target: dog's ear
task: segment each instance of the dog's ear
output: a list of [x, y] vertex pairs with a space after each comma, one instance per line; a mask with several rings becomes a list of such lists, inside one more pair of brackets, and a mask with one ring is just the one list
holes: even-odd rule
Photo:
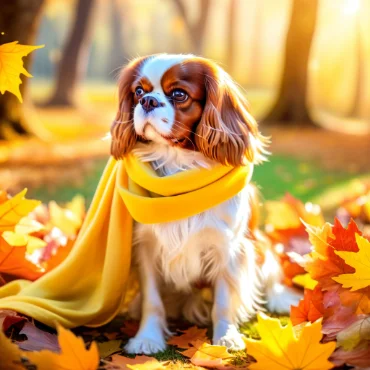
[[137, 136], [134, 127], [133, 119], [134, 101], [134, 95], [132, 91], [132, 85], [136, 79], [142, 65], [147, 58], [143, 57], [132, 60], [121, 72], [118, 83], [118, 90], [119, 104], [115, 119], [111, 127], [111, 135], [112, 139], [111, 146], [111, 154], [116, 159], [121, 159], [133, 149], [137, 141]]
[[267, 153], [265, 149], [268, 140], [259, 133], [257, 123], [249, 111], [249, 105], [246, 99], [227, 73], [213, 63], [205, 60], [204, 62], [204, 79], [206, 94], [206, 99], [202, 117], [196, 129], [195, 141], [197, 147], [205, 156], [225, 165], [237, 166], [244, 165], [248, 162], [257, 163], [263, 161]]

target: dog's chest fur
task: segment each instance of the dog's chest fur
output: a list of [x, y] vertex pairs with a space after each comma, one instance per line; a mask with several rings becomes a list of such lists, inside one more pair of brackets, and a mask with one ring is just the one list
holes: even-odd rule
[[[248, 199], [249, 195], [248, 186], [233, 198], [201, 214], [179, 221], [157, 224], [136, 224], [134, 237], [135, 243], [135, 248], [149, 248], [158, 271], [166, 284], [173, 285], [176, 290], [189, 290], [195, 282], [202, 281], [213, 282], [220, 271], [228, 264], [230, 254], [239, 252], [240, 243], [245, 233], [250, 212]], [[150, 162], [159, 175], [164, 176], [195, 167], [208, 167], [214, 165], [199, 153], [157, 144], [139, 144], [135, 150], [136, 154], [144, 161]]]

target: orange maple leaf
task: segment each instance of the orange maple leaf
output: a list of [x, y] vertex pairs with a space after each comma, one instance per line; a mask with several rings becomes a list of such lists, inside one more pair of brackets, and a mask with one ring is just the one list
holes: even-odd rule
[[21, 357], [22, 353], [20, 349], [7, 338], [0, 328], [0, 370], [24, 370], [24, 366], [22, 364]]
[[294, 326], [300, 324], [304, 322], [314, 322], [323, 316], [324, 311], [323, 300], [323, 294], [320, 287], [316, 287], [313, 291], [309, 289], [305, 289], [304, 297], [299, 303], [297, 307], [293, 306], [291, 308], [290, 317], [292, 322]]
[[56, 353], [45, 350], [38, 352], [34, 352], [24, 353], [27, 358], [29, 359], [32, 364], [36, 365], [38, 370], [97, 370], [99, 363], [99, 355], [97, 346], [95, 342], [92, 342], [89, 350], [86, 350], [85, 345], [82, 339], [77, 337], [70, 331], [65, 329], [59, 325], [57, 326], [59, 346], [60, 344], [61, 353]]
[[168, 340], [168, 344], [177, 346], [178, 347], [182, 349], [187, 349], [191, 348], [190, 342], [191, 343], [197, 340], [201, 341], [203, 344], [204, 342], [208, 343], [210, 342], [208, 338], [207, 337], [207, 329], [199, 329], [198, 327], [194, 326], [184, 331], [180, 331], [184, 334], [177, 336], [172, 337]]
[[306, 271], [310, 273], [311, 278], [319, 282], [320, 286], [324, 289], [333, 289], [339, 285], [332, 278], [342, 274], [355, 272], [352, 266], [347, 265], [343, 259], [334, 252], [337, 251], [354, 251], [358, 250], [355, 238], [356, 233], [361, 235], [361, 233], [352, 219], [347, 228], [343, 227], [336, 218], [334, 227], [330, 227], [330, 224], [326, 224], [321, 228], [316, 228], [306, 224], [306, 229], [309, 234], [310, 240], [313, 245], [313, 250], [305, 267]]
[[107, 364], [105, 367], [106, 370], [120, 369], [125, 370], [129, 370], [128, 364], [132, 366], [136, 365], [151, 364], [149, 363], [160, 365], [160, 361], [159, 363], [154, 357], [151, 357], [143, 355], [137, 356], [134, 358], [130, 358], [115, 354], [114, 356], [113, 354], [111, 361], [107, 362]]
[[25, 258], [26, 252], [26, 246], [11, 246], [6, 242], [2, 236], [0, 236], [0, 273], [4, 273], [12, 275], [30, 280], [35, 280], [41, 276], [44, 272], [38, 266], [32, 263]]

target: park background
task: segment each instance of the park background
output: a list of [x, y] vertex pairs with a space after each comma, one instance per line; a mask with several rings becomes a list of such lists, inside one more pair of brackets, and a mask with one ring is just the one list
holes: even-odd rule
[[15, 41], [25, 44], [46, 46], [25, 59], [26, 68], [35, 78], [22, 77], [21, 91], [24, 98], [22, 105], [8, 92], [0, 98], [0, 188], [13, 194], [27, 186], [30, 196], [47, 202], [52, 199], [62, 202], [70, 200], [77, 192], [90, 201], [109, 153], [109, 140], [104, 140], [117, 109], [116, 81], [120, 68], [133, 57], [155, 53], [194, 53], [213, 59], [229, 72], [244, 90], [250, 102], [252, 112], [260, 122], [261, 131], [272, 138], [270, 161], [255, 169], [254, 181], [260, 186], [264, 199], [276, 199], [288, 192], [304, 201], [319, 202], [326, 210], [334, 209], [350, 190], [354, 179], [367, 179], [370, 172], [370, 21], [370, 0], [46, 0], [1, 0], [0, 22], [0, 43]]

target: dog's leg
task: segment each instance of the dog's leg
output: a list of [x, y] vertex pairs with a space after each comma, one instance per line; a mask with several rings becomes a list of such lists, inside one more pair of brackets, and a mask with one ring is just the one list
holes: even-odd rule
[[224, 277], [220, 277], [216, 279], [215, 286], [214, 303], [212, 311], [213, 329], [213, 344], [223, 345], [232, 350], [240, 350], [245, 348], [245, 344], [239, 331], [235, 319], [235, 302], [233, 295], [232, 288]]
[[150, 249], [144, 245], [138, 246], [139, 258], [139, 266], [141, 286], [142, 306], [142, 313], [139, 331], [135, 337], [130, 340], [124, 349], [129, 353], [137, 354], [139, 353], [150, 354], [162, 351], [166, 348], [166, 344], [165, 335], [168, 331], [166, 324], [165, 311], [158, 287], [158, 278]]

